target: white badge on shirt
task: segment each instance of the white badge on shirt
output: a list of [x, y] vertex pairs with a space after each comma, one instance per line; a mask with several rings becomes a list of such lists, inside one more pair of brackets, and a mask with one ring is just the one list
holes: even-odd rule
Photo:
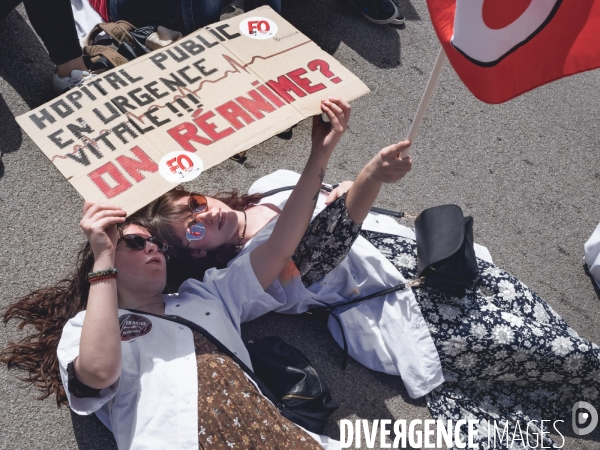
[[132, 341], [149, 333], [152, 328], [152, 322], [147, 318], [138, 314], [128, 313], [130, 314], [125, 314], [119, 317], [121, 341]]

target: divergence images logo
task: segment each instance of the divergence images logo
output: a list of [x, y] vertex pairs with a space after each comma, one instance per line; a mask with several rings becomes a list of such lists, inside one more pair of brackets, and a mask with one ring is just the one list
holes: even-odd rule
[[572, 428], [575, 434], [582, 436], [591, 433], [596, 427], [598, 423], [598, 414], [596, 409], [589, 403], [584, 401], [580, 401], [575, 403], [572, 410]]
[[264, 17], [250, 17], [242, 21], [239, 26], [241, 32], [248, 37], [261, 40], [272, 38], [278, 33], [278, 25], [273, 21]]

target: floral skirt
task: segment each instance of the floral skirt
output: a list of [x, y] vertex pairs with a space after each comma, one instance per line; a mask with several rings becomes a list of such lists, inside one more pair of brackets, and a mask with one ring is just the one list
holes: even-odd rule
[[353, 222], [348, 213], [345, 203], [345, 195], [337, 199], [320, 212], [311, 222], [303, 238], [298, 246], [292, 259], [301, 275], [302, 283], [307, 287], [323, 277], [340, 264], [347, 255], [358, 236], [362, 225]]
[[[452, 297], [431, 289], [412, 288], [439, 354], [445, 379], [442, 385], [427, 396], [427, 404], [434, 419], [447, 420], [479, 420], [475, 441], [480, 449], [495, 448], [531, 448], [539, 437], [541, 420], [550, 421], [544, 423], [544, 432], [553, 431], [553, 420], [564, 420], [567, 425], [571, 422], [571, 412], [575, 402], [586, 401], [600, 411], [600, 348], [579, 336], [555, 311], [534, 292], [509, 273], [482, 260], [478, 260], [480, 278], [474, 288], [463, 298]], [[374, 245], [393, 263], [406, 279], [415, 279], [417, 270], [416, 241], [406, 238], [363, 231], [362, 235]], [[561, 448], [563, 442], [556, 443], [545, 433], [543, 446], [547, 448]], [[466, 442], [466, 428], [462, 440]], [[538, 449], [542, 446], [541, 439], [537, 444]], [[504, 430], [509, 432], [508, 441]]]

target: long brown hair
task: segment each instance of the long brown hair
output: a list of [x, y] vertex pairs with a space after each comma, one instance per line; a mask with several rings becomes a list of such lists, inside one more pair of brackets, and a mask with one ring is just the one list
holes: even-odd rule
[[[13, 342], [0, 351], [0, 363], [6, 363], [8, 368], [22, 370], [21, 380], [36, 387], [40, 391], [39, 399], [45, 399], [54, 393], [58, 405], [67, 404], [67, 398], [61, 380], [57, 352], [58, 344], [67, 321], [86, 308], [90, 285], [87, 279], [88, 273], [93, 269], [94, 255], [88, 242], [78, 253], [74, 274], [61, 280], [52, 286], [39, 289], [26, 295], [7, 308], [3, 315], [3, 323], [18, 321], [18, 328], [27, 330], [28, 334], [17, 342]], [[189, 219], [191, 214], [187, 206], [174, 205], [176, 200], [188, 196], [190, 192], [180, 189], [175, 189], [165, 194], [128, 218], [120, 227], [120, 234], [126, 226], [133, 224], [139, 225], [153, 235], [167, 240], [170, 245], [171, 260], [167, 266], [169, 277], [167, 289], [176, 290], [181, 282], [190, 277], [202, 279], [205, 271], [212, 267], [222, 268], [236, 255], [234, 248], [223, 248], [210, 252], [207, 258], [192, 258], [190, 253], [183, 246], [174, 230], [182, 222]], [[218, 193], [215, 197], [234, 209], [242, 210], [257, 202], [262, 198], [261, 194], [239, 196], [236, 192]]]
[[[19, 379], [38, 388], [40, 392], [39, 399], [44, 399], [55, 393], [58, 406], [68, 402], [61, 380], [57, 352], [58, 344], [67, 321], [86, 308], [90, 285], [86, 277], [94, 265], [94, 255], [88, 242], [78, 253], [75, 271], [70, 277], [61, 280], [53, 286], [42, 288], [30, 293], [8, 307], [3, 316], [3, 322], [7, 323], [14, 320], [19, 321], [18, 328], [27, 330], [28, 334], [19, 341], [11, 343], [0, 352], [0, 363], [6, 363], [9, 369], [17, 369], [23, 372]], [[154, 234], [150, 224], [144, 221], [144, 215], [135, 213], [120, 228], [120, 234], [127, 225], [136, 224]]]
[[[170, 261], [167, 266], [168, 278], [168, 289], [175, 292], [181, 283], [189, 278], [203, 279], [205, 271], [211, 268], [225, 268], [228, 262], [236, 256], [237, 252], [234, 246], [222, 246], [217, 249], [208, 251], [206, 256], [201, 258], [192, 257], [191, 252], [182, 244], [180, 235], [176, 231], [182, 224], [191, 220], [192, 214], [185, 202], [182, 206], [175, 203], [179, 200], [189, 196], [191, 192], [177, 187], [163, 195], [138, 212], [144, 216], [144, 222], [151, 224], [158, 237], [168, 241]], [[257, 203], [263, 198], [263, 194], [239, 195], [236, 190], [229, 192], [220, 192], [211, 197], [224, 203], [234, 210], [242, 211]]]

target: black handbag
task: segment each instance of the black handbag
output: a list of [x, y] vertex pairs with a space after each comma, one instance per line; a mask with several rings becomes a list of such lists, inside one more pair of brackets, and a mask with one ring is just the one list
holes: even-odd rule
[[454, 296], [463, 297], [468, 289], [472, 289], [478, 278], [478, 267], [474, 249], [473, 230], [473, 217], [464, 217], [461, 209], [456, 205], [443, 205], [424, 210], [415, 221], [415, 228], [417, 248], [417, 259], [418, 277], [424, 277], [423, 283], [425, 287], [436, 289]]
[[340, 406], [333, 398], [325, 382], [303, 353], [277, 337], [271, 336], [247, 345], [255, 374], [266, 384], [269, 389], [288, 410], [293, 413], [294, 417], [286, 416], [287, 418], [309, 430], [318, 434], [322, 433], [328, 419]]
[[[274, 369], [279, 364], [279, 376], [282, 380], [274, 380], [272, 375], [267, 372], [264, 379], [251, 369], [234, 353], [200, 325], [176, 315], [159, 315], [143, 311], [127, 309], [133, 313], [152, 316], [184, 325], [191, 329], [200, 333], [216, 346], [223, 353], [232, 359], [256, 384], [263, 395], [272, 402], [284, 417], [310, 431], [318, 434], [322, 432], [327, 419], [339, 406], [332, 398], [327, 387], [322, 379], [304, 356], [300, 352], [279, 339], [281, 344], [274, 344], [266, 343], [254, 349], [255, 358], [263, 359], [259, 364]], [[286, 391], [287, 386], [297, 386], [298, 397], [285, 397], [294, 393]], [[299, 372], [306, 374], [306, 383], [300, 382]], [[321, 394], [311, 397], [318, 392], [316, 387], [317, 381], [321, 386]], [[277, 389], [280, 395], [275, 394], [270, 387], [270, 383]], [[262, 348], [264, 353], [258, 358]], [[278, 363], [279, 358], [286, 359]]]

